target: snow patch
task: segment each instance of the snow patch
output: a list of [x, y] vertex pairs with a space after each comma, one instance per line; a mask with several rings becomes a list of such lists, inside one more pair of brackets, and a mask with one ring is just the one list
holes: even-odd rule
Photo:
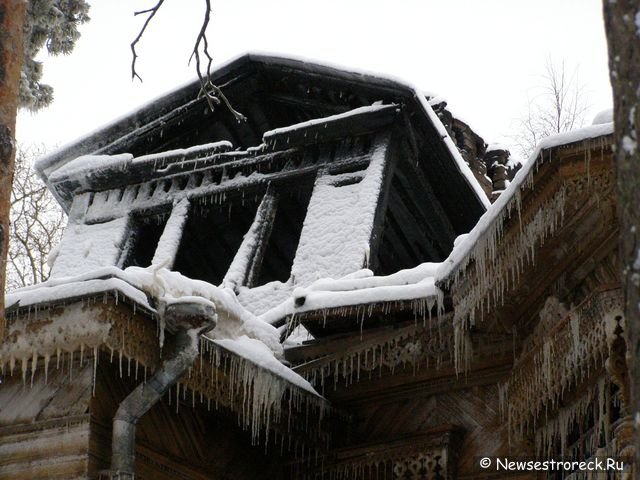
[[113, 155], [83, 155], [72, 160], [58, 168], [50, 175], [49, 179], [54, 182], [70, 177], [80, 177], [89, 172], [98, 172], [102, 170], [116, 168], [123, 171], [127, 168], [134, 156], [128, 153]]
[[339, 186], [334, 184], [341, 176], [320, 173], [316, 181], [302, 229], [301, 236], [292, 268], [292, 276], [296, 285], [308, 285], [321, 277], [331, 277], [338, 278], [361, 268], [367, 260], [371, 235], [385, 168], [388, 137], [384, 135], [378, 137], [375, 141], [369, 165], [363, 173], [363, 179], [358, 183]]
[[622, 139], [622, 146], [625, 151], [631, 156], [633, 156], [634, 155], [637, 148], [637, 142], [629, 136], [625, 135]]
[[245, 335], [242, 335], [235, 338], [221, 339], [214, 340], [215, 343], [222, 346], [227, 349], [263, 368], [316, 396], [319, 396], [310, 383], [274, 358], [272, 351], [263, 343], [255, 339], [250, 338]]
[[152, 261], [152, 265], [168, 267], [172, 266], [179, 247], [182, 236], [183, 228], [186, 221], [189, 210], [189, 201], [186, 199], [182, 199], [174, 206], [163, 232], [160, 238]]
[[599, 112], [595, 115], [591, 125], [599, 125], [613, 122], [613, 108], [609, 108]]
[[108, 222], [87, 225], [70, 222], [65, 229], [51, 274], [51, 278], [62, 277], [72, 277], [86, 272], [90, 272], [105, 266], [115, 265], [118, 260], [124, 243], [128, 227], [128, 218], [119, 218]]

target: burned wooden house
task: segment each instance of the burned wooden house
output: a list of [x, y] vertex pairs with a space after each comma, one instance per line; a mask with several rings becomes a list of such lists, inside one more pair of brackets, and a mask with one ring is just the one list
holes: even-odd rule
[[196, 82], [172, 93], [38, 162], [39, 171], [70, 218], [47, 282], [7, 294], [7, 336], [0, 347], [0, 478], [247, 479], [273, 478], [350, 479], [522, 478], [522, 473], [479, 468], [478, 457], [594, 458], [603, 455], [630, 459], [632, 422], [626, 414], [628, 378], [617, 252], [610, 123], [547, 139], [514, 178], [504, 151], [492, 149], [441, 102], [395, 80], [283, 58], [246, 55], [219, 69], [214, 79], [245, 120], [238, 122], [228, 108], [209, 109]]

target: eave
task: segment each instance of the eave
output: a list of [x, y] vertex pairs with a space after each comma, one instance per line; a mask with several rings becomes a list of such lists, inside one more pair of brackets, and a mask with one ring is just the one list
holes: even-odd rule
[[[173, 336], [168, 334], [162, 349], [159, 340], [159, 326], [153, 310], [119, 291], [109, 289], [85, 295], [75, 295], [49, 302], [13, 308], [8, 316], [8, 336], [0, 351], [0, 364], [5, 375], [21, 375], [24, 381], [45, 381], [49, 368], [71, 368], [75, 362], [94, 362], [94, 375], [99, 357], [103, 356], [117, 363], [120, 374], [142, 380], [160, 364], [162, 350], [173, 349]], [[273, 435], [290, 439], [296, 444], [305, 444], [307, 449], [324, 450], [328, 441], [322, 414], [333, 411], [324, 399], [242, 357], [209, 339], [202, 337], [200, 344], [201, 353], [188, 377], [180, 379], [176, 391], [182, 395], [188, 391], [194, 405], [202, 405], [206, 408], [220, 408], [237, 416], [242, 427], [251, 431], [254, 441], [262, 441]], [[260, 382], [270, 382], [282, 389], [282, 397], [273, 403], [263, 403], [254, 390]], [[286, 419], [305, 411], [312, 411], [319, 420], [308, 425], [287, 425]]]

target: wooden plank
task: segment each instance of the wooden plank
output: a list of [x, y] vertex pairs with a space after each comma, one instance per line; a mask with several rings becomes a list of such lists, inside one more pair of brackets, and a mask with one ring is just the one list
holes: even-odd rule
[[346, 137], [355, 137], [374, 132], [392, 123], [398, 115], [399, 105], [392, 104], [383, 106], [377, 110], [353, 112], [347, 112], [348, 116], [344, 117], [340, 116], [314, 119], [318, 123], [293, 125], [282, 131], [267, 132], [263, 138], [265, 143], [274, 148], [280, 145], [285, 145], [289, 148], [313, 144], [333, 142]]
[[24, 480], [47, 479], [62, 479], [86, 477], [88, 469], [89, 425], [89, 415], [82, 415], [50, 420], [0, 429], [0, 479]]

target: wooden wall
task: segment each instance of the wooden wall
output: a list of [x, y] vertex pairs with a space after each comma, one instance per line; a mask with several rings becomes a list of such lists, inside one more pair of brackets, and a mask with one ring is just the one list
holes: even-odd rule
[[[270, 447], [266, 456], [264, 446], [252, 447], [249, 434], [240, 430], [234, 416], [215, 411], [213, 403], [209, 412], [206, 399], [201, 404], [199, 396], [194, 401], [190, 391], [181, 400], [176, 412], [175, 387], [171, 393], [171, 406], [166, 396], [141, 419], [136, 430], [136, 480], [163, 480], [246, 479], [279, 478], [275, 463], [281, 460], [279, 446]], [[106, 354], [100, 360], [97, 375], [96, 393], [91, 402], [91, 429], [89, 471], [91, 476], [109, 466], [111, 447], [111, 422], [120, 402], [142, 379], [142, 370], [137, 381], [131, 368], [131, 378], [127, 377], [127, 368], [123, 368], [124, 377], [120, 378], [117, 357], [111, 362]]]
[[73, 382], [68, 381], [70, 377], [68, 367], [50, 371], [45, 385], [43, 369], [38, 369], [31, 385], [31, 377], [25, 377], [24, 384], [20, 374], [3, 376], [0, 388], [0, 479], [23, 480], [54, 479], [87, 479], [90, 426], [89, 404], [91, 393], [92, 366], [86, 362], [83, 368], [78, 365], [72, 372]]

